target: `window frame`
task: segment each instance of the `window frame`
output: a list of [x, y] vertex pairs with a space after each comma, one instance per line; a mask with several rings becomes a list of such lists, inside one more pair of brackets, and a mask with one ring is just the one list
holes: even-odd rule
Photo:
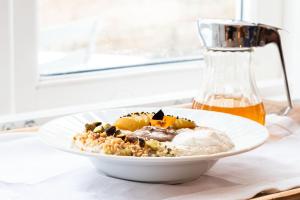
[[[4, 49], [10, 49], [5, 53], [6, 60], [0, 61], [1, 67], [1, 78], [0, 82], [4, 87], [3, 103], [0, 107], [0, 114], [18, 113], [69, 106], [93, 104], [105, 101], [112, 102], [106, 106], [120, 105], [125, 99], [136, 99], [149, 97], [167, 93], [175, 98], [188, 93], [191, 97], [195, 94], [191, 86], [197, 85], [199, 81], [198, 75], [201, 71], [202, 61], [190, 61], [152, 66], [93, 72], [47, 78], [39, 76], [37, 58], [37, 48], [38, 35], [37, 28], [38, 24], [37, 19], [37, 0], [18, 1], [16, 0], [3, 0], [0, 2], [9, 7], [8, 12], [0, 15], [5, 15], [6, 27], [7, 31], [6, 35], [0, 37], [0, 41], [4, 41]], [[118, 95], [109, 91], [117, 89], [108, 83], [113, 82], [118, 85], [122, 86], [122, 92]], [[237, 4], [236, 14], [237, 18], [241, 18], [242, 9], [240, 8], [243, 0], [236, 0]], [[146, 79], [148, 84], [143, 85], [139, 84], [142, 79]], [[140, 91], [150, 86], [148, 93]], [[94, 95], [97, 90], [101, 91], [102, 95]], [[167, 81], [163, 88], [161, 83]], [[183, 80], [182, 77], [190, 77]], [[64, 95], [58, 98], [58, 94]]]
[[0, 113], [9, 113], [13, 112], [13, 106], [14, 102], [13, 93], [13, 65], [12, 50], [13, 52], [12, 45], [12, 21], [11, 17], [12, 9], [12, 3], [9, 1], [0, 1], [0, 27], [2, 27], [0, 33], [0, 84], [1, 88], [0, 97], [1, 98]]

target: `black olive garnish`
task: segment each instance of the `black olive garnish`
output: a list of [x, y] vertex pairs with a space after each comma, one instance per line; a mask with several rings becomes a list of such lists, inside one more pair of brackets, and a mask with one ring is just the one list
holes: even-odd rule
[[145, 145], [145, 140], [142, 138], [138, 138], [139, 143], [140, 147], [144, 147]]
[[170, 154], [172, 150], [171, 148], [167, 148], [167, 154]]
[[152, 119], [155, 120], [163, 120], [164, 114], [162, 110], [159, 110], [158, 112], [153, 115]]
[[131, 143], [133, 143], [137, 141], [139, 139], [135, 136], [129, 135], [127, 135], [126, 140], [127, 141]]
[[117, 136], [121, 134], [121, 131], [120, 130], [116, 130], [114, 134], [114, 136]]
[[126, 135], [121, 133], [122, 134], [118, 134], [114, 137], [120, 138], [124, 141], [125, 141]]
[[108, 137], [109, 136], [114, 135], [114, 134], [116, 131], [116, 127], [114, 126], [110, 126], [112, 127], [107, 128], [105, 131]]
[[93, 123], [96, 127], [101, 125], [103, 123], [101, 122], [95, 122]]

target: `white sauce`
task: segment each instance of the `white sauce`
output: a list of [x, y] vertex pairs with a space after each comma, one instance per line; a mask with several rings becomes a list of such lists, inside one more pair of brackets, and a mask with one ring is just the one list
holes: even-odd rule
[[231, 150], [234, 146], [234, 145], [230, 138], [224, 133], [210, 128], [199, 127], [194, 129], [182, 129], [178, 135], [172, 140], [171, 145], [175, 147], [178, 156], [203, 155], [214, 154]]

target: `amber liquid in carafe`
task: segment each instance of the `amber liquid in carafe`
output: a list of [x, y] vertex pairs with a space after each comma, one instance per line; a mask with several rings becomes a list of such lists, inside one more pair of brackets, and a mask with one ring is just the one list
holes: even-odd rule
[[233, 97], [222, 95], [214, 95], [209, 102], [209, 104], [204, 104], [195, 100], [193, 102], [192, 108], [195, 109], [199, 109], [213, 111], [222, 112], [240, 116], [256, 121], [264, 126], [265, 122], [265, 112], [264, 107], [262, 102], [260, 103], [252, 104], [246, 99], [238, 97]]

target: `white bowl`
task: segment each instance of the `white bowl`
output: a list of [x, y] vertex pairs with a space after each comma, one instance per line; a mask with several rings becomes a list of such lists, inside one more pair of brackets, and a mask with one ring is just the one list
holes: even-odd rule
[[168, 114], [185, 117], [194, 120], [197, 125], [214, 128], [225, 132], [231, 139], [235, 146], [231, 151], [208, 155], [194, 156], [170, 157], [141, 157], [119, 156], [107, 155], [85, 152], [72, 148], [72, 138], [75, 134], [83, 131], [85, 123], [98, 120], [106, 122], [113, 123], [119, 117], [128, 113], [141, 111], [152, 112], [157, 112], [160, 108], [129, 108], [127, 109], [120, 109], [108, 110], [78, 114], [64, 117], [53, 120], [47, 123], [40, 128], [39, 135], [44, 142], [58, 149], [72, 153], [78, 154], [84, 156], [88, 156], [98, 170], [110, 176], [135, 181], [163, 183], [180, 183], [192, 180], [197, 179], [214, 165], [218, 159], [228, 156], [239, 154], [253, 149], [263, 144], [268, 139], [268, 132], [265, 127], [255, 122], [248, 119], [223, 113], [199, 110], [172, 108], [163, 108], [163, 111]]

